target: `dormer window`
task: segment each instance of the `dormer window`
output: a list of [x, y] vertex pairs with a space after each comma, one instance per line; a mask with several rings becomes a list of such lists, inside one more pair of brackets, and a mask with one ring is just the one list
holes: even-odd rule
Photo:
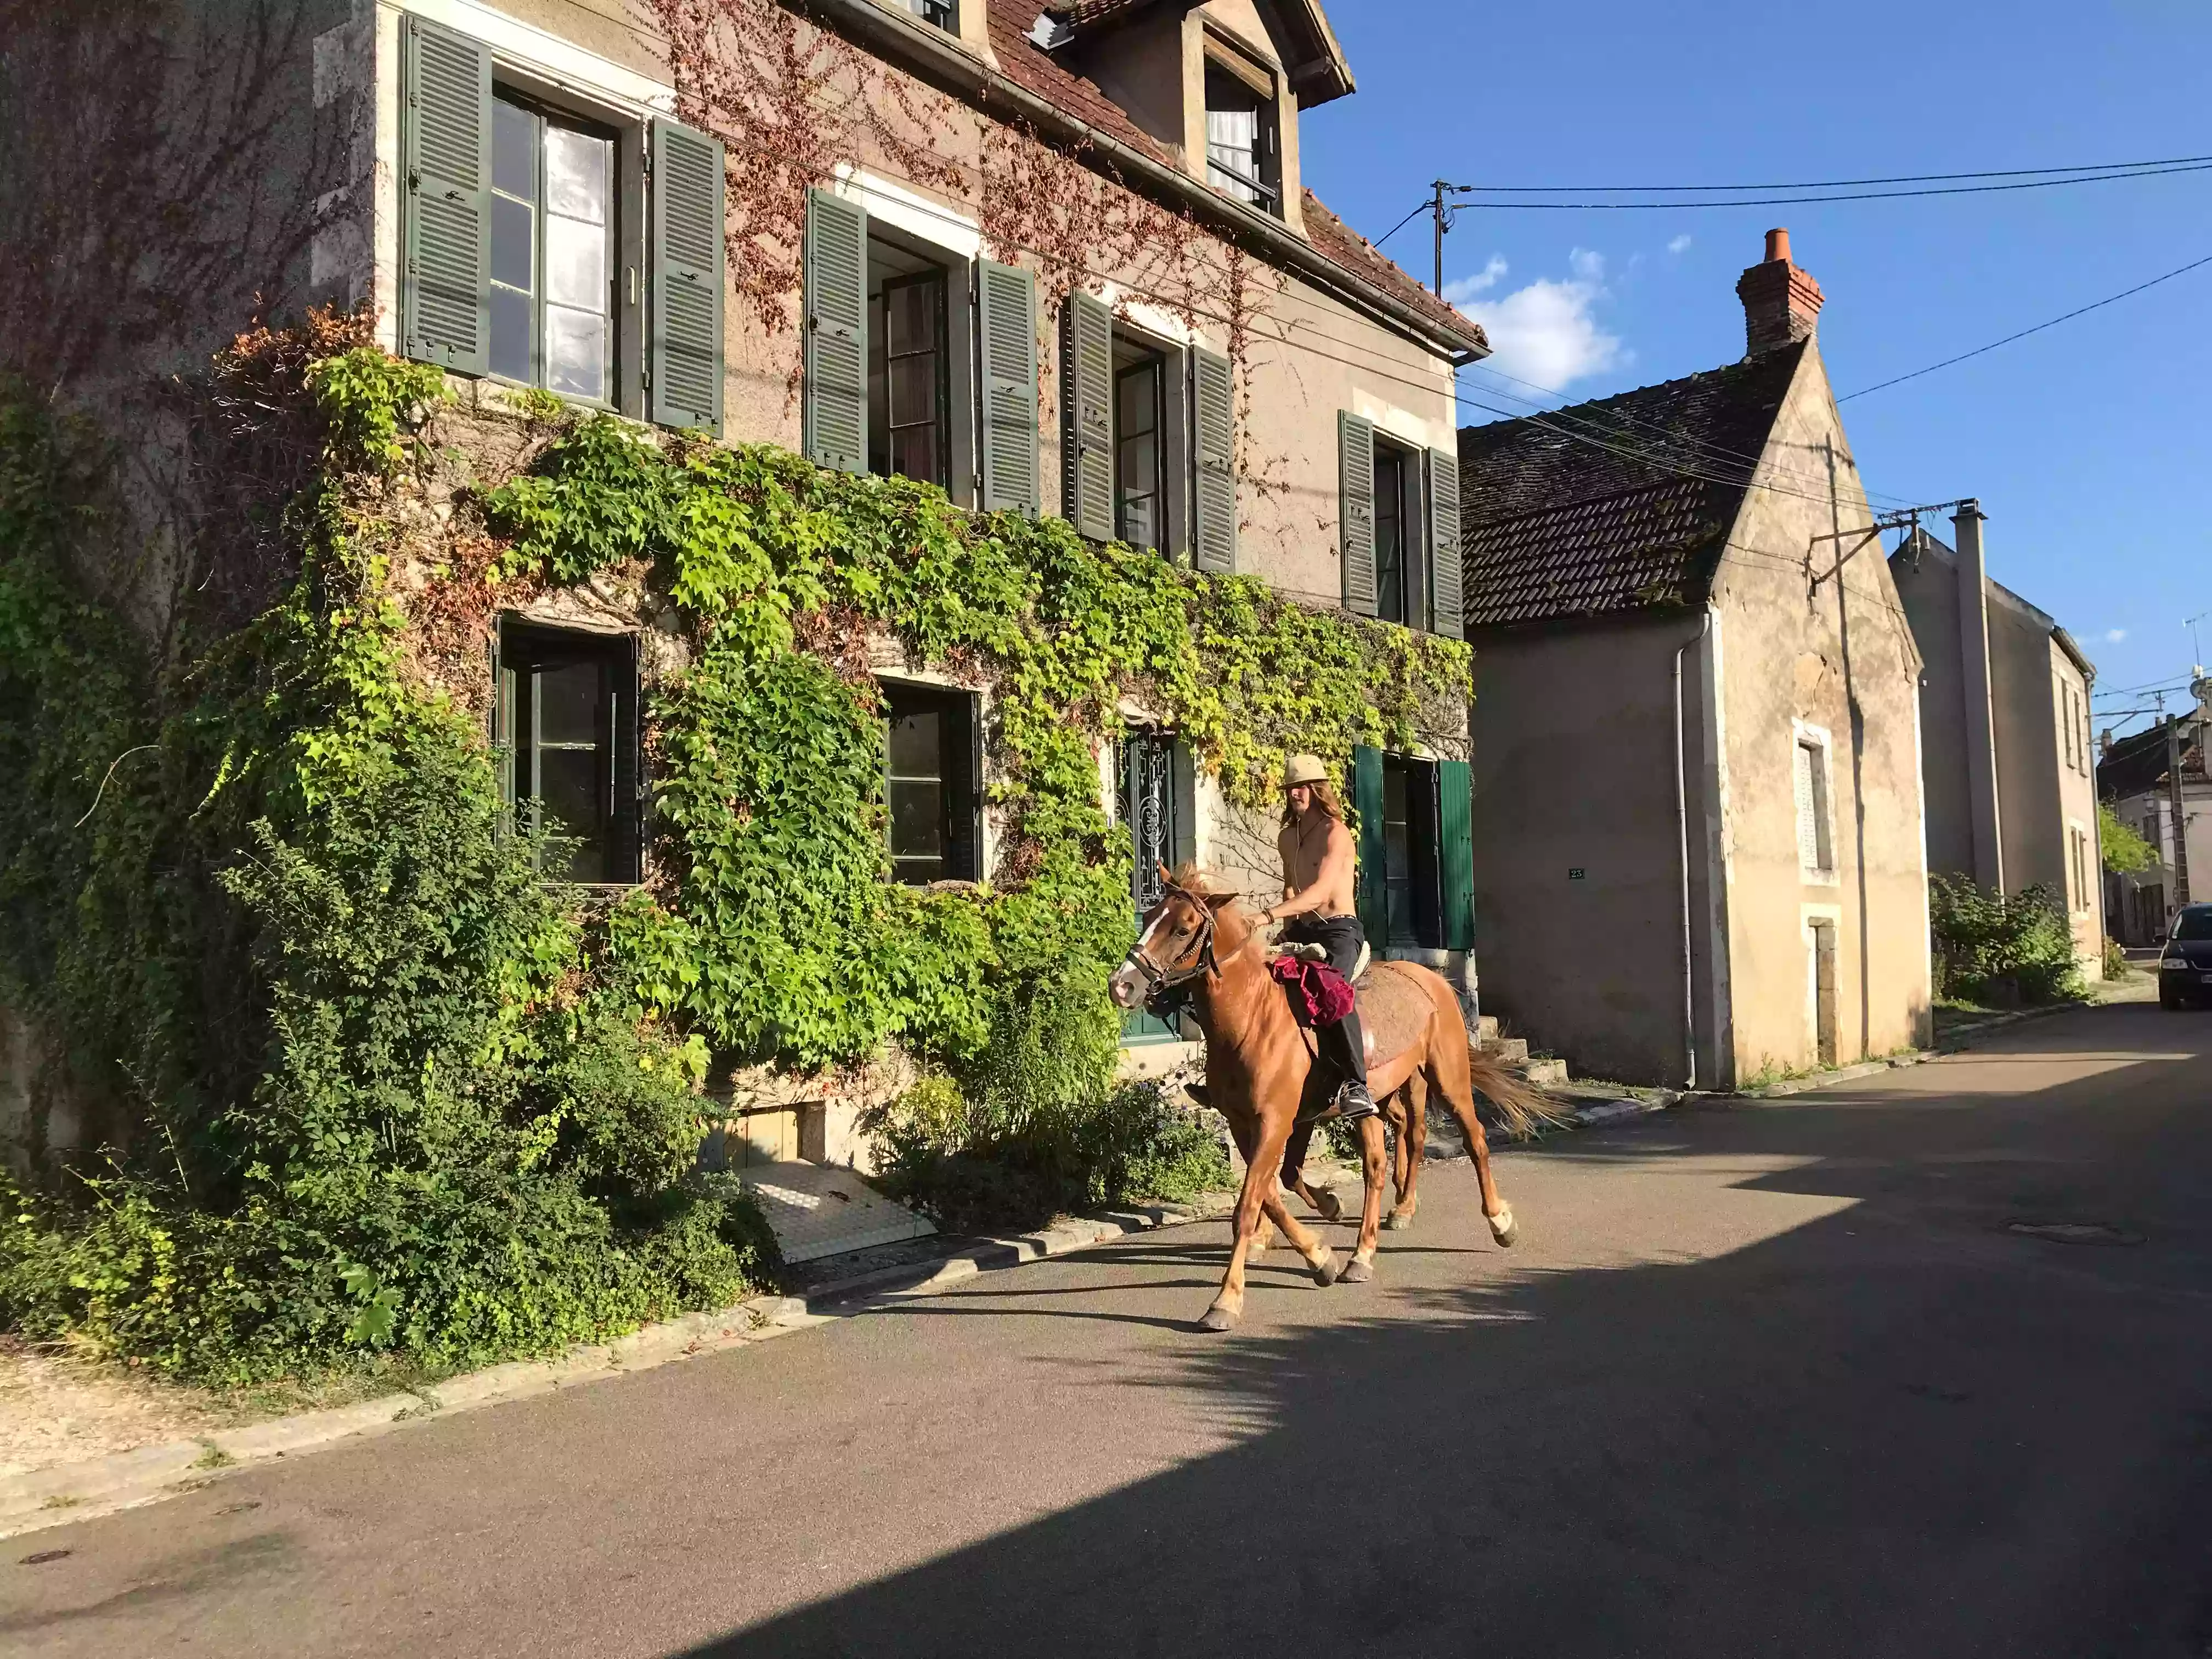
[[924, 21], [950, 33], [957, 34], [959, 31], [957, 0], [905, 0], [906, 6]]
[[1207, 182], [1227, 195], [1275, 215], [1281, 210], [1274, 97], [1255, 87], [1243, 76], [1209, 55], [1205, 71]]

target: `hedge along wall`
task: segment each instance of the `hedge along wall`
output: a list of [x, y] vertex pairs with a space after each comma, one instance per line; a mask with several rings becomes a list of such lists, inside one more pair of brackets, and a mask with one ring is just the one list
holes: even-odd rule
[[[21, 398], [9, 404], [0, 471], [0, 763], [28, 785], [0, 814], [5, 997], [53, 1035], [57, 1063], [127, 1127], [111, 1160], [21, 1208], [0, 1254], [0, 1313], [27, 1329], [76, 1332], [191, 1376], [257, 1376], [389, 1348], [431, 1367], [544, 1348], [731, 1295], [753, 1263], [742, 1206], [690, 1164], [709, 1066], [854, 1065], [893, 1045], [964, 1079], [1048, 1018], [1069, 1093], [1103, 1094], [1117, 1030], [1103, 982], [1131, 938], [1127, 840], [1101, 803], [1099, 755], [1129, 696], [1175, 725], [1233, 803], [1265, 804], [1292, 748], [1344, 759], [1354, 742], [1399, 747], [1462, 732], [1470, 677], [1463, 645], [1287, 604], [1252, 580], [1196, 577], [1048, 520], [965, 515], [927, 486], [823, 472], [774, 449], [686, 443], [526, 396], [513, 416], [463, 415], [434, 373], [396, 362], [324, 325], [321, 356], [283, 336], [242, 342], [222, 373], [317, 433], [323, 465], [283, 510], [300, 560], [293, 587], [243, 631], [198, 641], [189, 665], [156, 672], [66, 576], [71, 540], [100, 509], [98, 466]], [[647, 884], [610, 906], [535, 878], [538, 848], [503, 814], [486, 728], [485, 629], [501, 611], [557, 595], [645, 620], [672, 647], [647, 705], [653, 798]], [[888, 881], [872, 640], [990, 692], [998, 867], [972, 890], [912, 890]]]

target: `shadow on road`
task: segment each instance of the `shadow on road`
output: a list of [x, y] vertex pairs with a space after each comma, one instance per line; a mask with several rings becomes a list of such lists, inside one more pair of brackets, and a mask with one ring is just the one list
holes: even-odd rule
[[[2068, 1081], [2008, 1092], [2005, 1062], [2058, 1049], [2056, 1032], [1913, 1083], [1656, 1122], [1634, 1135], [1584, 1137], [1542, 1155], [1628, 1166], [1656, 1182], [1699, 1163], [1745, 1165], [1739, 1188], [1774, 1195], [1775, 1224], [1724, 1253], [1608, 1269], [1512, 1269], [1447, 1288], [1379, 1287], [1371, 1317], [1192, 1343], [1171, 1386], [1207, 1389], [1249, 1437], [1230, 1449], [694, 1650], [696, 1659], [851, 1656], [1342, 1654], [2019, 1656], [2205, 1655], [2212, 1645], [2212, 1286], [2203, 1207], [2212, 1181], [2205, 1063], [2212, 1022], [2146, 1011], [2108, 1011], [2110, 1041]], [[1122, 1317], [1083, 1307], [1083, 1295], [1017, 1290], [900, 1310], [905, 1318]], [[1119, 1259], [1163, 1269], [1158, 1284], [1210, 1290], [1218, 1252], [1157, 1243]], [[2109, 1223], [2147, 1241], [2136, 1248], [2074, 1248], [2010, 1231], [2022, 1219]], [[1925, 1095], [1963, 1087], [1990, 1091], [1931, 1112]]]

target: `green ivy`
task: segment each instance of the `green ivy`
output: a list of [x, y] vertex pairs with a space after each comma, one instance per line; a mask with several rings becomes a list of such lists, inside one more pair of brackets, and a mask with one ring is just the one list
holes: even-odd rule
[[[416, 518], [400, 510], [443, 380], [353, 342], [319, 356], [287, 358], [322, 470], [283, 510], [299, 567], [289, 592], [249, 626], [160, 669], [72, 574], [112, 489], [99, 444], [15, 390], [0, 397], [0, 998], [36, 1016], [109, 1151], [53, 1188], [0, 1194], [0, 1323], [42, 1336], [71, 1333], [185, 1376], [232, 1381], [367, 1361], [440, 1370], [605, 1334], [665, 1312], [726, 1301], [758, 1279], [768, 1247], [732, 1183], [698, 1172], [699, 1086], [711, 1062], [853, 1063], [899, 1042], [962, 1101], [958, 1133], [892, 1140], [918, 1196], [950, 1218], [979, 1160], [1027, 1172], [1024, 1204], [1102, 1201], [1218, 1179], [1220, 1147], [1158, 1101], [1111, 1088], [1118, 1024], [1103, 985], [1131, 936], [1127, 839], [1100, 803], [1097, 758], [1130, 696], [1182, 731], [1232, 801], [1267, 802], [1286, 750], [1403, 745], [1469, 695], [1463, 646], [1297, 606], [1253, 579], [1201, 577], [1048, 520], [966, 514], [924, 486], [824, 472], [777, 450], [659, 441], [608, 416], [561, 428], [531, 469], [481, 496], [500, 580], [568, 585], [619, 568], [672, 604], [687, 661], [653, 696], [655, 881], [609, 909], [536, 878], [541, 848], [505, 823], [482, 726], [423, 678], [392, 570]], [[887, 879], [878, 696], [858, 647], [872, 632], [981, 687], [993, 708], [996, 880], [920, 891]]]
[[[1254, 805], [1273, 798], [1285, 752], [1304, 748], [1343, 760], [1355, 743], [1410, 744], [1425, 711], [1465, 706], [1469, 656], [1461, 644], [1296, 605], [1255, 579], [1200, 577], [1121, 544], [1092, 546], [1060, 520], [967, 514], [922, 485], [824, 471], [768, 447], [662, 448], [612, 417], [591, 417], [551, 443], [532, 471], [485, 495], [487, 520], [509, 543], [507, 569], [567, 583], [619, 564], [643, 563], [676, 605], [695, 654], [651, 711], [661, 758], [657, 826], [674, 875], [668, 892], [623, 906], [615, 935], [649, 1008], [679, 1017], [732, 1055], [819, 1064], [860, 1059], [890, 1037], [983, 1081], [975, 1066], [1006, 1007], [1033, 1005], [1044, 992], [1077, 1028], [1085, 1076], [1063, 1090], [1103, 1098], [1112, 1070], [1114, 1021], [1103, 987], [1129, 939], [1128, 842], [1100, 802], [1097, 752], [1120, 726], [1119, 702], [1133, 696], [1184, 734], [1233, 801]], [[891, 635], [915, 659], [960, 671], [989, 692], [1001, 751], [992, 799], [1007, 826], [1004, 886], [918, 894], [889, 884], [880, 795], [881, 735], [872, 686], [842, 666], [860, 631]]]

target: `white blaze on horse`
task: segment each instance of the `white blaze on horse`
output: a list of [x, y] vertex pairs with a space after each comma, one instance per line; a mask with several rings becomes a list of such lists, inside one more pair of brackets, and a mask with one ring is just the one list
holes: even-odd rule
[[[1334, 1079], [1322, 1075], [1282, 988], [1268, 970], [1260, 933], [1233, 893], [1214, 891], [1193, 872], [1162, 871], [1164, 895], [1143, 919], [1137, 942], [1109, 982], [1111, 997], [1121, 1008], [1137, 1007], [1162, 988], [1186, 987], [1206, 1039], [1207, 1099], [1229, 1124], [1247, 1166], [1235, 1213], [1235, 1239], [1221, 1290], [1202, 1322], [1207, 1330], [1229, 1330], [1243, 1316], [1247, 1258], [1262, 1242], [1263, 1218], [1280, 1231], [1325, 1286], [1339, 1277], [1339, 1265], [1329, 1246], [1289, 1214], [1276, 1183], [1309, 1091], [1334, 1092]], [[1499, 1245], [1514, 1243], [1516, 1224], [1495, 1185], [1485, 1132], [1474, 1107], [1476, 1089], [1492, 1101], [1516, 1133], [1528, 1134], [1551, 1115], [1539, 1095], [1472, 1047], [1456, 992], [1440, 975], [1413, 963], [1378, 961], [1360, 981], [1360, 1008], [1375, 1041], [1369, 1061], [1370, 1091], [1399, 1128], [1398, 1194], [1390, 1224], [1395, 1229], [1411, 1221], [1430, 1095], [1438, 1096], [1459, 1121], [1475, 1164], [1484, 1213]], [[1383, 1121], [1372, 1115], [1359, 1121], [1365, 1200], [1354, 1256], [1341, 1275], [1352, 1283], [1370, 1279], [1378, 1242], [1384, 1159]]]

